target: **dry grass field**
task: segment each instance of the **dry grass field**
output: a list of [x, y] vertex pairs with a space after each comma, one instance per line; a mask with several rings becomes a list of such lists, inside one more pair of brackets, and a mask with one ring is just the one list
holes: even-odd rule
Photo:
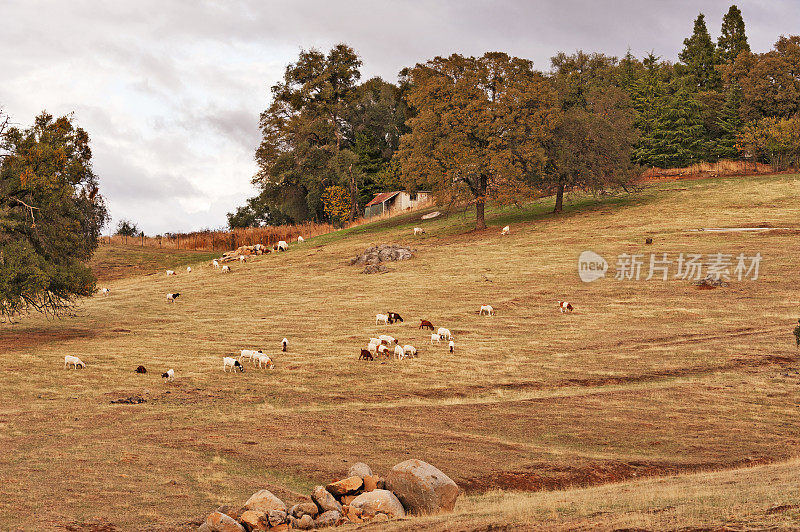
[[[453, 516], [401, 521], [384, 528], [445, 530], [800, 527], [800, 359], [791, 332], [800, 316], [800, 175], [661, 182], [630, 196], [575, 197], [560, 218], [549, 214], [553, 200], [490, 210], [489, 230], [474, 232], [471, 210], [420, 222], [421, 212], [316, 237], [283, 253], [256, 257], [225, 275], [207, 266], [208, 255], [168, 254], [155, 257], [117, 247], [100, 249], [95, 265], [100, 272], [110, 260], [148, 265], [106, 283], [112, 294], [85, 301], [75, 317], [54, 321], [33, 315], [14, 325], [0, 324], [0, 447], [0, 530], [181, 530], [222, 503], [241, 504], [252, 492], [264, 487], [293, 503], [317, 484], [342, 475], [353, 461], [364, 461], [380, 473], [410, 456], [428, 461], [452, 477], [465, 491]], [[577, 256], [592, 249], [614, 265], [620, 253], [761, 253], [760, 279], [730, 282], [727, 287], [701, 291], [684, 279], [624, 281], [612, 277], [586, 284], [577, 277]], [[409, 243], [417, 252], [413, 260], [390, 264], [386, 275], [363, 275], [346, 261], [372, 243]], [[419, 348], [420, 358], [411, 361], [359, 362], [356, 357], [368, 338], [386, 332]], [[243, 348], [260, 348], [274, 357], [276, 370], [223, 374], [221, 358]], [[429, 344], [430, 332], [418, 330], [419, 317], [452, 329], [457, 352]], [[776, 227], [765, 232], [691, 232], [698, 227]], [[399, 311], [405, 323], [375, 327], [376, 312]], [[87, 363], [85, 371], [62, 370], [64, 354], [77, 355]], [[110, 404], [111, 400], [139, 394], [148, 400], [143, 405]], [[573, 314], [558, 313], [556, 299], [567, 299], [577, 307]], [[175, 383], [162, 384], [159, 374], [169, 368], [176, 370]], [[162, 275], [167, 263], [183, 266], [175, 278]], [[494, 305], [497, 316], [478, 316], [481, 303]], [[182, 293], [174, 305], [165, 301], [166, 292]], [[279, 352], [283, 336], [290, 340], [289, 353]], [[413, 226], [425, 227], [426, 235], [412, 237]], [[511, 235], [499, 237], [500, 227], [510, 223]], [[140, 363], [148, 368], [146, 376], [133, 373]]]

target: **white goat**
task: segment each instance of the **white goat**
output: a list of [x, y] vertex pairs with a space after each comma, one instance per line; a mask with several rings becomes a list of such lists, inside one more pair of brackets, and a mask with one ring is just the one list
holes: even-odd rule
[[247, 260], [245, 256], [243, 255], [239, 255], [238, 259], [241, 263], [245, 263]]
[[386, 355], [388, 358], [388, 353], [389, 351], [387, 346], [383, 345], [379, 345], [378, 347], [377, 345], [377, 353], [381, 355]]
[[223, 265], [221, 271], [224, 273], [229, 273], [231, 270], [229, 265]]
[[192, 269], [191, 266], [187, 266], [186, 270], [188, 274], [189, 273], [193, 270]]
[[379, 339], [382, 343], [386, 343], [387, 345], [396, 344], [398, 343], [396, 339], [391, 336], [387, 335], [381, 335], [380, 334]]
[[220, 268], [220, 264], [218, 260], [216, 259], [215, 258], [212, 262], [212, 266], [216, 269], [218, 269]]
[[258, 368], [262, 368], [262, 362], [267, 369], [274, 369], [274, 363], [268, 355], [259, 352], [255, 356], [255, 358], [258, 362]]
[[166, 270], [166, 274], [167, 276], [176, 275], [176, 272], [173, 270]]
[[492, 306], [490, 305], [482, 305], [480, 309], [480, 315], [484, 315], [485, 314], [490, 316], [495, 314], [495, 312]]
[[449, 345], [449, 351], [450, 353], [454, 353], [454, 351], [455, 345], [453, 340], [450, 340]]
[[424, 234], [425, 232], [422, 228], [416, 227], [414, 229], [414, 233], [415, 237], [417, 235]]
[[237, 367], [242, 373], [244, 371], [244, 367], [242, 365], [237, 359], [230, 357], [223, 357], [223, 369], [227, 372], [229, 367], [231, 372], [234, 372]]
[[412, 345], [404, 345], [403, 347], [404, 353], [406, 357], [416, 357], [417, 355], [417, 349]]
[[242, 349], [240, 352], [239, 360], [241, 361], [243, 358], [247, 358], [247, 359], [252, 361], [254, 360], [254, 356], [258, 354], [258, 352], [254, 350]]
[[168, 303], [173, 303], [175, 299], [177, 299], [180, 295], [180, 293], [168, 293], [166, 296]]
[[302, 236], [298, 236], [298, 240], [297, 238], [298, 243], [302, 243], [304, 242], [304, 238]]
[[278, 251], [287, 251], [288, 247], [288, 245], [286, 241], [280, 240], [274, 248]]
[[431, 344], [434, 344], [434, 342], [439, 343], [441, 343], [441, 337], [440, 335], [436, 333], [432, 333], [431, 336]]
[[449, 329], [442, 327], [440, 327], [437, 332], [443, 339], [448, 339], [448, 340], [452, 339], [452, 335]]
[[75, 356], [70, 355], [66, 355], [64, 359], [64, 368], [67, 369], [71, 365], [76, 369], [79, 367], [83, 369], [86, 367], [84, 362], [79, 358]]
[[289, 342], [287, 338], [283, 338], [282, 343], [281, 341], [282, 347], [282, 352], [286, 352], [288, 347], [288, 344]]
[[386, 314], [376, 314], [376, 325], [383, 324], [385, 325], [388, 324], [389, 316]]
[[509, 227], [508, 225], [504, 227], [501, 232], [501, 236], [504, 236], [509, 234], [510, 232], [510, 225]]
[[162, 378], [169, 382], [173, 381], [175, 373], [174, 369], [170, 369], [166, 372], [162, 373]]
[[103, 296], [107, 296], [110, 292], [110, 289], [106, 288], [102, 288], [101, 290], [100, 288], [100, 292]]
[[394, 349], [394, 356], [399, 360], [405, 358], [405, 353], [404, 348], [399, 345], [396, 345]]

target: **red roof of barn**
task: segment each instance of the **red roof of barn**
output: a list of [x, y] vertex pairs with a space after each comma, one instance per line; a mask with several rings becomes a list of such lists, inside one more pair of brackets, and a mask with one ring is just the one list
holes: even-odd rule
[[368, 207], [374, 205], [382, 203], [400, 193], [400, 191], [394, 191], [392, 192], [386, 192], [377, 194], [366, 206]]

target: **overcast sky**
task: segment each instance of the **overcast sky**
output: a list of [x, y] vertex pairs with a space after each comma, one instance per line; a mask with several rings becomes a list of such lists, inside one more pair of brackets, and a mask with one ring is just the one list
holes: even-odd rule
[[[91, 135], [95, 169], [115, 225], [120, 218], [133, 219], [148, 234], [224, 227], [227, 213], [256, 192], [249, 181], [256, 170], [252, 155], [259, 141], [258, 114], [269, 105], [269, 89], [302, 49], [314, 47], [324, 50], [341, 41], [352, 45], [363, 58], [362, 80], [377, 75], [394, 82], [399, 69], [436, 56], [456, 52], [473, 55], [496, 50], [532, 59], [537, 68], [547, 71], [552, 54], [582, 49], [621, 56], [629, 47], [638, 58], [649, 51], [674, 61], [700, 10], [704, 13], [712, 38], [718, 37], [721, 19], [731, 0], [663, 1], [654, 0], [406, 1], [158, 1], [0, 0], [0, 106], [16, 123], [25, 126], [42, 110], [58, 115], [74, 112], [75, 120]], [[750, 0], [736, 2], [743, 13], [752, 50], [768, 51], [780, 35], [800, 33], [800, 0]]]

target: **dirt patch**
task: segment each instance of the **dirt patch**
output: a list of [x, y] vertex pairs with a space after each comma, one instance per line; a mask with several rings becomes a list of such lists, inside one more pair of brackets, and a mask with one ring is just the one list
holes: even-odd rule
[[34, 348], [38, 346], [58, 342], [97, 337], [98, 333], [98, 329], [68, 328], [55, 330], [55, 329], [40, 327], [35, 327], [17, 331], [6, 331], [0, 332], [0, 351], [7, 351]]
[[109, 401], [112, 404], [139, 404], [147, 402], [147, 400], [137, 394], [136, 396], [130, 396]]
[[119, 532], [122, 530], [112, 523], [101, 519], [100, 520], [85, 522], [71, 522], [57, 526], [58, 529], [62, 529], [68, 532]]

